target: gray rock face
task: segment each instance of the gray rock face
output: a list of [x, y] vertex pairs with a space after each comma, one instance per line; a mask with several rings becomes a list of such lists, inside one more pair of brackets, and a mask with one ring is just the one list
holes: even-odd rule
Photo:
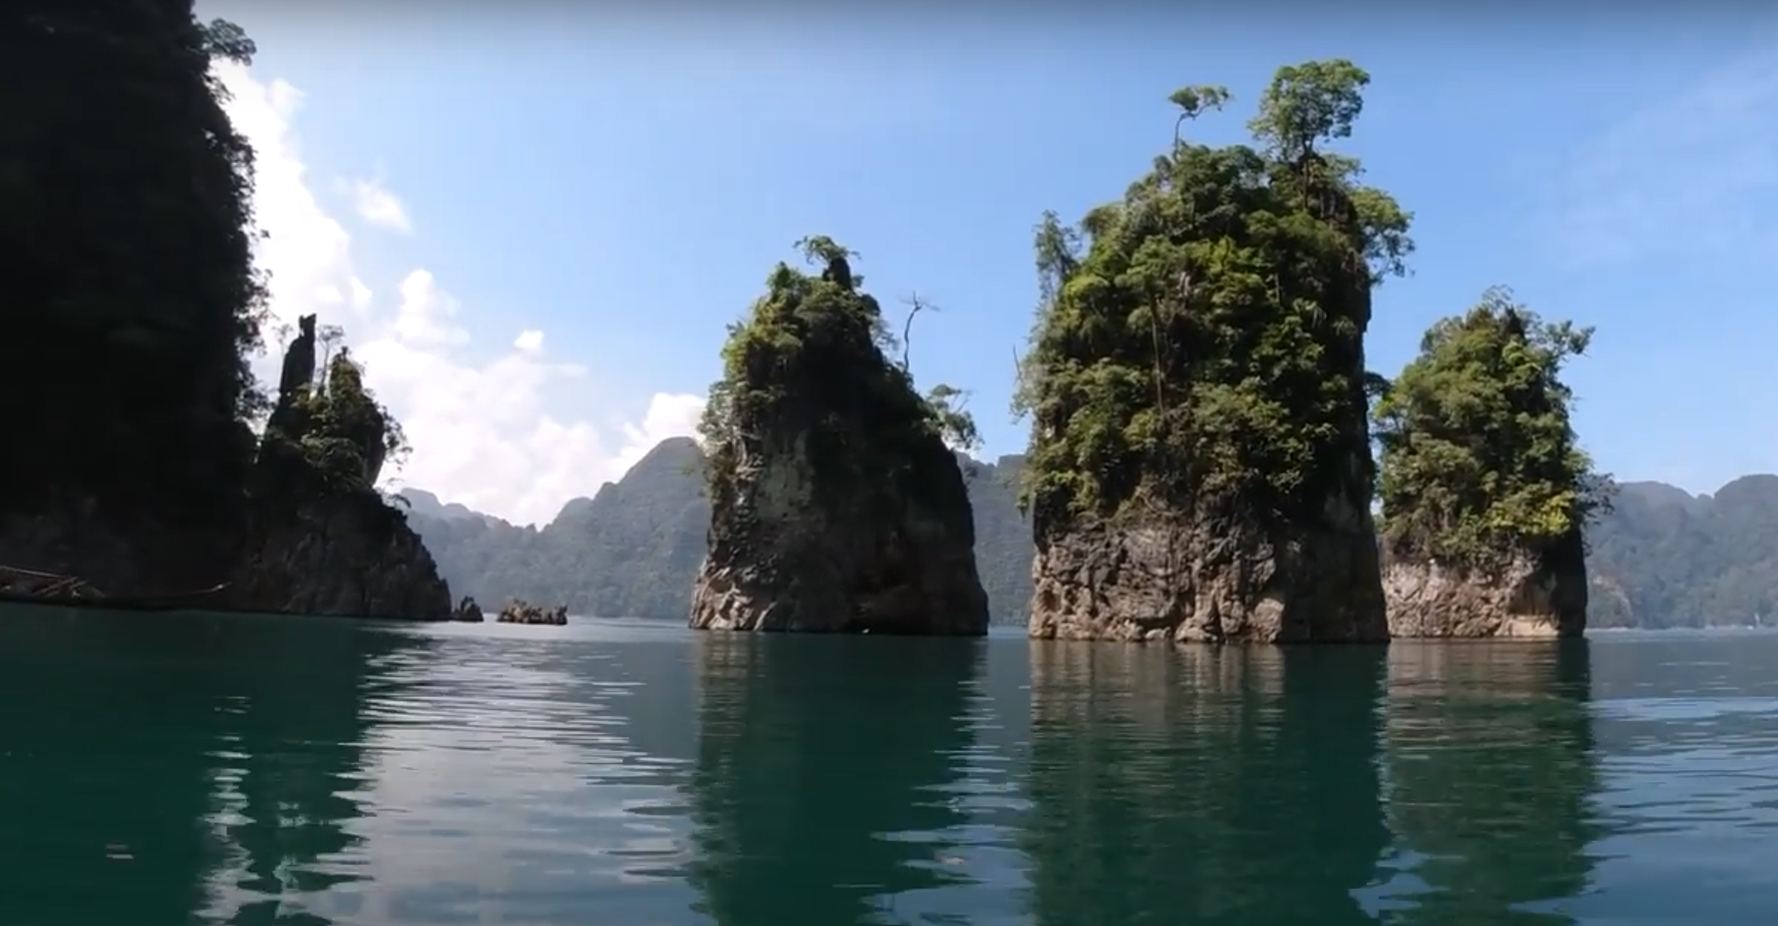
[[1192, 513], [1158, 514], [1112, 523], [1086, 520], [1046, 531], [1040, 523], [1033, 574], [1035, 588], [1028, 634], [1043, 639], [1241, 643], [1380, 642], [1388, 639], [1374, 529], [1368, 508], [1342, 497], [1330, 500], [1319, 523], [1291, 525], [1288, 535], [1271, 535], [1247, 522], [1224, 517], [1193, 517]]
[[1466, 569], [1441, 564], [1434, 558], [1386, 554], [1382, 575], [1391, 635], [1397, 638], [1538, 638], [1579, 637], [1585, 632], [1589, 590], [1582, 538], [1578, 533], [1548, 552], [1514, 551], [1501, 557], [1498, 563], [1486, 569]]
[[187, 593], [209, 588], [226, 579], [237, 552], [236, 537], [231, 524], [205, 524], [195, 517], [176, 520], [143, 512], [109, 510], [89, 497], [63, 496], [47, 500], [28, 513], [15, 512], [0, 518], [0, 566], [74, 577], [110, 596]]
[[402, 515], [368, 492], [328, 496], [303, 501], [294, 508], [258, 514], [229, 593], [229, 606], [241, 610], [301, 614], [434, 621], [448, 620], [453, 616], [452, 597], [431, 556]]
[[906, 467], [893, 470], [890, 478], [863, 483], [825, 484], [811, 461], [806, 438], [793, 438], [752, 453], [738, 447], [734, 467], [713, 481], [709, 551], [695, 583], [690, 623], [696, 629], [826, 632], [866, 632], [917, 635], [985, 635], [988, 624], [988, 604], [975, 563], [973, 519], [962, 477], [954, 457], [937, 438]]

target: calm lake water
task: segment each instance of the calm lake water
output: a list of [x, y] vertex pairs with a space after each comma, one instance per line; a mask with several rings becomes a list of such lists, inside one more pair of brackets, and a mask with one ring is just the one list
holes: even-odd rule
[[618, 622], [546, 627], [407, 627], [318, 620], [101, 615], [13, 608], [0, 615], [0, 923], [4, 926], [160, 926], [185, 923], [830, 926], [933, 923], [978, 926], [1338, 926], [1342, 924], [1684, 926], [1778, 922], [1778, 635], [1604, 635], [1582, 645], [1398, 645], [1385, 649], [1196, 650], [1030, 643], [1015, 634], [974, 641], [696, 635], [671, 626]]

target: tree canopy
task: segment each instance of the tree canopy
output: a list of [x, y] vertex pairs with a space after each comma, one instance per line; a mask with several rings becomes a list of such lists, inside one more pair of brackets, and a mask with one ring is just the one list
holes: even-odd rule
[[858, 289], [862, 281], [850, 268], [857, 255], [823, 235], [798, 242], [808, 262], [822, 268], [813, 276], [779, 262], [767, 279], [767, 290], [743, 321], [733, 325], [722, 352], [723, 377], [712, 386], [700, 429], [712, 456], [711, 480], [727, 479], [736, 447], [794, 433], [806, 433], [812, 457], [835, 473], [838, 467], [877, 466], [919, 455], [919, 445], [936, 437], [966, 444], [974, 439], [975, 424], [956, 402], [961, 391], [940, 384], [926, 398], [915, 392], [909, 369], [890, 360], [898, 346], [876, 298]]
[[1382, 394], [1373, 413], [1381, 452], [1381, 490], [1384, 538], [1397, 553], [1436, 557], [1451, 564], [1487, 565], [1501, 555], [1529, 549], [1535, 551], [1579, 535], [1589, 517], [1606, 503], [1605, 480], [1593, 472], [1589, 456], [1579, 447], [1570, 422], [1571, 392], [1559, 376], [1565, 359], [1585, 352], [1593, 330], [1567, 322], [1547, 323], [1514, 299], [1508, 290], [1496, 286], [1467, 314], [1438, 321], [1424, 336], [1419, 355]]
[[[1335, 59], [1281, 68], [1261, 97], [1250, 127], [1253, 143], [1217, 147], [1180, 140], [1116, 202], [1094, 208], [1073, 228], [1049, 212], [1036, 229], [1035, 247], [1042, 297], [1029, 351], [1022, 360], [1015, 410], [1032, 417], [1032, 444], [1024, 498], [1040, 524], [1125, 513], [1134, 502], [1235, 504], [1257, 515], [1284, 518], [1321, 508], [1332, 488], [1368, 493], [1370, 480], [1362, 338], [1371, 316], [1371, 289], [1385, 276], [1404, 272], [1410, 217], [1386, 192], [1361, 184], [1358, 160], [1326, 149], [1327, 143], [1350, 135], [1369, 76], [1350, 62]], [[1169, 97], [1180, 109], [1177, 128], [1226, 104], [1232, 96], [1223, 87], [1187, 87]], [[1357, 474], [1347, 472], [1353, 458], [1365, 461]]]

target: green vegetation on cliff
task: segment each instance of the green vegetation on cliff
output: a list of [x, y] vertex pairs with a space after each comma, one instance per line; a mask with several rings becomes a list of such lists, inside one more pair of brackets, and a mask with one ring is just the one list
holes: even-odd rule
[[806, 438], [811, 461], [823, 473], [854, 485], [886, 474], [861, 470], [892, 466], [929, 454], [935, 438], [968, 444], [974, 437], [974, 423], [950, 401], [960, 393], [944, 385], [924, 399], [915, 391], [909, 370], [887, 359], [897, 345], [876, 299], [857, 288], [863, 280], [852, 273], [849, 260], [856, 256], [822, 235], [799, 242], [808, 260], [824, 267], [817, 277], [778, 263], [767, 280], [768, 292], [754, 304], [748, 318], [732, 326], [722, 353], [723, 378], [712, 385], [700, 429], [713, 458], [706, 472], [713, 485], [732, 476], [738, 449], [793, 438]]
[[[1112, 517], [1147, 499], [1164, 507], [1231, 504], [1256, 516], [1286, 519], [1321, 506], [1336, 487], [1369, 485], [1368, 473], [1347, 473], [1352, 459], [1369, 468], [1362, 338], [1371, 314], [1371, 289], [1384, 274], [1403, 272], [1410, 216], [1385, 192], [1360, 184], [1357, 160], [1322, 149], [1325, 142], [1349, 136], [1370, 77], [1350, 62], [1332, 59], [1279, 69], [1248, 126], [1255, 144], [1214, 147], [1181, 141], [1117, 202], [1096, 208], [1073, 230], [1048, 213], [1035, 235], [1043, 297], [1014, 408], [1034, 420], [1025, 496], [1039, 530], [1084, 516]], [[1181, 125], [1230, 99], [1223, 87], [1198, 87], [1174, 93]]]
[[267, 427], [266, 442], [285, 441], [299, 451], [306, 470], [336, 489], [351, 491], [372, 489], [386, 462], [407, 452], [408, 445], [397, 419], [364, 387], [362, 367], [344, 349], [329, 361], [325, 375], [291, 395], [287, 410], [282, 404]]
[[1381, 456], [1382, 533], [1391, 550], [1401, 555], [1434, 557], [1451, 564], [1483, 565], [1518, 551], [1542, 551], [1578, 536], [1589, 517], [1605, 503], [1604, 481], [1593, 472], [1589, 457], [1578, 446], [1570, 422], [1571, 392], [1558, 375], [1566, 358], [1584, 353], [1592, 332], [1567, 322], [1545, 323], [1502, 288], [1491, 288], [1468, 314], [1441, 320], [1425, 334], [1419, 355], [1382, 394], [1374, 411]]
[[385, 464], [409, 452], [405, 435], [397, 420], [374, 396], [363, 383], [363, 369], [343, 345], [334, 350], [345, 334], [336, 326], [325, 327], [320, 335], [325, 354], [316, 370], [314, 317], [302, 318], [302, 333], [288, 346], [280, 392], [263, 434], [251, 489], [261, 518], [287, 517], [317, 500], [356, 499], [358, 508], [379, 537], [397, 531], [404, 520], [374, 489]]
[[54, 492], [90, 497], [118, 511], [154, 508], [188, 521], [235, 512], [253, 447], [243, 419], [264, 408], [244, 359], [259, 345], [265, 291], [251, 264], [251, 148], [229, 123], [210, 64], [215, 57], [246, 61], [255, 49], [239, 28], [222, 21], [200, 25], [189, 2], [94, 5], [27, 0], [0, 41], [0, 55], [19, 64], [20, 85], [6, 92], [5, 144], [0, 144], [0, 249], [9, 254], [7, 336], [0, 340], [0, 393], [32, 399], [9, 404], [7, 428], [14, 443], [30, 451], [14, 455], [0, 507], [11, 512], [42, 503]]

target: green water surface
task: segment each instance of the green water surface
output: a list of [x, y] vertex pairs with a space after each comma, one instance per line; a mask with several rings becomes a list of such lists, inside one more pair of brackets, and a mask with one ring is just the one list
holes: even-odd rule
[[1402, 644], [1387, 648], [1173, 650], [1113, 645], [1030, 643], [1014, 633], [979, 641], [705, 635], [645, 622], [419, 627], [308, 619], [102, 614], [13, 607], [0, 612], [0, 926], [160, 926], [164, 924], [607, 924], [611, 926], [937, 924], [980, 926], [1341, 926], [1345, 924], [1699, 926], [1778, 923], [1778, 635], [1608, 635], [1580, 645]]

